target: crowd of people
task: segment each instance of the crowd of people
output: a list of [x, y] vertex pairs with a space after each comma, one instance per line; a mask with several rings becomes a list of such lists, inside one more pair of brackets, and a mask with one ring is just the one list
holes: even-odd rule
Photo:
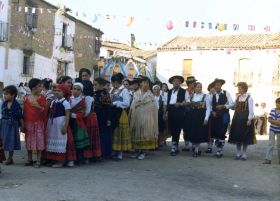
[[[28, 157], [25, 165], [38, 168], [42, 165], [58, 168], [66, 166], [72, 167], [78, 164], [87, 164], [93, 161], [112, 159], [120, 161], [126, 156], [142, 160], [146, 158], [148, 152], [167, 145], [166, 140], [171, 136], [171, 143], [170, 152], [171, 156], [176, 156], [179, 152], [179, 142], [181, 130], [183, 131], [184, 143], [183, 151], [190, 151], [193, 157], [198, 157], [203, 153], [200, 146], [203, 142], [208, 144], [205, 154], [212, 154], [214, 144], [216, 158], [223, 158], [223, 150], [228, 132], [229, 136], [228, 142], [236, 145], [236, 160], [247, 160], [247, 147], [256, 143], [255, 126], [254, 103], [252, 96], [248, 92], [248, 85], [244, 82], [237, 83], [238, 95], [234, 101], [229, 91], [221, 89], [226, 80], [216, 79], [206, 87], [209, 93], [203, 93], [203, 86], [193, 75], [186, 78], [187, 90], [180, 87], [186, 80], [178, 75], [170, 77], [169, 82], [173, 87], [169, 91], [167, 83], [152, 83], [147, 76], [139, 76], [133, 79], [127, 79], [120, 73], [113, 75], [110, 82], [100, 76], [91, 82], [91, 72], [87, 69], [80, 69], [79, 76], [75, 80], [68, 76], [62, 76], [55, 83], [50, 79], [41, 80], [33, 77], [28, 84], [28, 88], [22, 84], [19, 88], [12, 85], [4, 87], [4, 100], [1, 104], [0, 149], [0, 162], [5, 161], [6, 166], [14, 164], [13, 154], [15, 150], [21, 150], [20, 132], [25, 133], [25, 143]], [[280, 162], [280, 139], [278, 135], [280, 131], [280, 97], [276, 101], [276, 107], [271, 110], [268, 119], [270, 123], [270, 141], [264, 163], [270, 164], [275, 143], [275, 136], [277, 136], [278, 157]], [[230, 114], [231, 109], [235, 111], [231, 121]], [[21, 103], [17, 100], [17, 96], [21, 97]], [[6, 159], [4, 151], [8, 154]]]

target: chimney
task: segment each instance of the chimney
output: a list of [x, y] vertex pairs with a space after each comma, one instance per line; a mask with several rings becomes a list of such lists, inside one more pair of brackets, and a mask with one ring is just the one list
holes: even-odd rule
[[135, 35], [133, 34], [131, 34], [131, 47], [134, 48], [136, 47], [134, 45], [135, 41]]

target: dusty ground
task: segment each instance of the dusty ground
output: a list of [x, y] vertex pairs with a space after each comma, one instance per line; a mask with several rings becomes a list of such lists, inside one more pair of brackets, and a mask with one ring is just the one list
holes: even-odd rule
[[234, 147], [226, 143], [225, 152], [225, 157], [221, 159], [217, 159], [213, 156], [204, 154], [199, 158], [192, 158], [189, 153], [181, 153], [176, 157], [170, 157], [168, 149], [150, 153], [148, 158], [144, 161], [140, 161], [133, 159], [126, 159], [121, 162], [108, 161], [72, 168], [55, 169], [44, 167], [37, 169], [30, 167], [23, 167], [25, 151], [17, 152], [14, 166], [2, 166], [3, 173], [0, 177], [0, 201], [94, 201], [199, 201], [231, 201], [235, 200], [250, 201], [257, 201], [280, 200], [280, 165], [275, 157], [272, 165], [262, 165], [265, 150], [266, 140], [259, 140], [259, 144], [249, 147], [249, 160], [245, 162], [233, 160], [234, 154]]

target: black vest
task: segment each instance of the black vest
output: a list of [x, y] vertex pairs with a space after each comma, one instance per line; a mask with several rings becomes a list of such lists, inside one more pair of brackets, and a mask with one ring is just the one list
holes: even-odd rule
[[[219, 98], [218, 103], [216, 99], [216, 94], [213, 95], [212, 104], [212, 109], [213, 111], [217, 111], [216, 106], [219, 105], [225, 105], [228, 101], [226, 94], [226, 91], [222, 90], [219, 96]], [[228, 112], [228, 109], [222, 109], [224, 110], [219, 110], [223, 112]]]
[[[180, 87], [178, 90], [177, 99], [177, 103], [180, 103], [184, 101], [185, 99], [185, 95], [186, 91], [182, 88]], [[168, 98], [167, 107], [171, 106], [170, 105], [169, 101], [170, 103], [170, 101], [173, 90], [174, 89], [172, 89], [168, 91]]]

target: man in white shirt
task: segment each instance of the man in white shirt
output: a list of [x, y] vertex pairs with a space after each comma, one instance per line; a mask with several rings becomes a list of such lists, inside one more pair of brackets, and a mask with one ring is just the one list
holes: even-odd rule
[[[215, 144], [216, 144], [217, 148], [216, 157], [220, 159], [223, 155], [222, 150], [225, 143], [226, 133], [230, 122], [230, 118], [229, 109], [230, 109], [235, 105], [231, 96], [227, 91], [223, 90], [221, 86], [225, 84], [225, 80], [221, 79], [215, 79], [210, 85], [214, 86], [215, 91], [212, 97], [212, 102], [211, 125], [211, 138], [216, 140]], [[208, 151], [207, 149], [206, 153], [212, 153], [212, 148], [208, 146]]]
[[168, 91], [167, 110], [168, 121], [171, 134], [172, 138], [172, 142], [171, 153], [169, 153], [173, 156], [177, 155], [179, 151], [178, 147], [179, 145], [179, 141], [181, 130], [183, 129], [184, 119], [184, 109], [185, 95], [186, 91], [179, 86], [184, 82], [184, 78], [181, 76], [177, 75], [172, 77], [169, 80], [170, 83], [174, 85], [172, 89]]

